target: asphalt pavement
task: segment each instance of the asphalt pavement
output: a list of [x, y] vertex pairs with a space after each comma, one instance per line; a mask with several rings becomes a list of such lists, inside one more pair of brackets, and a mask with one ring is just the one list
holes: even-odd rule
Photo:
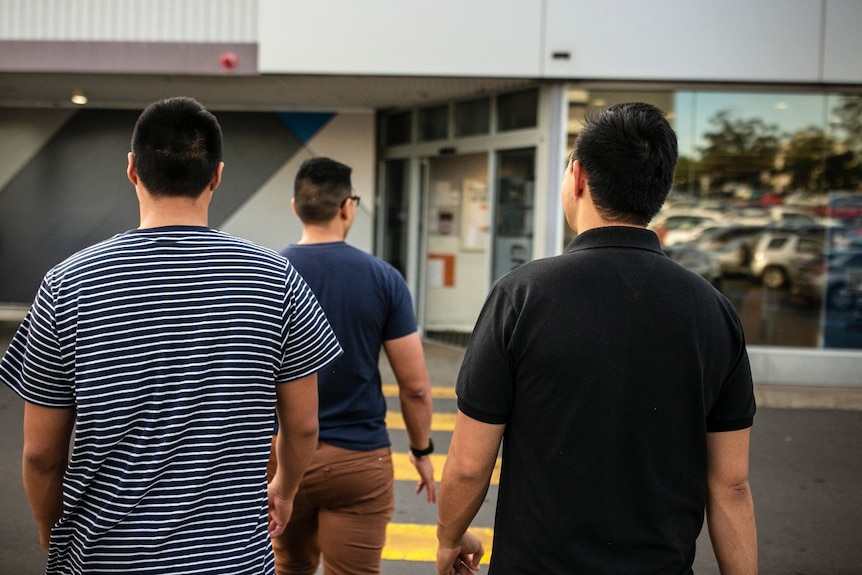
[[[810, 407], [843, 403], [824, 401], [822, 395], [832, 391], [827, 388], [800, 392], [765, 386], [758, 390], [759, 408], [752, 433], [751, 473], [759, 535], [760, 572], [769, 575], [862, 575], [862, 412], [857, 401], [843, 402], [844, 409], [823, 409]], [[22, 487], [20, 471], [22, 402], [15, 394], [0, 384], [0, 528], [0, 575], [34, 575], [44, 572], [45, 554], [39, 546], [35, 528]], [[398, 547], [411, 545], [393, 536], [384, 553], [383, 575], [433, 574], [433, 529], [437, 509], [414, 494], [409, 473], [396, 482], [396, 510], [393, 522], [400, 530], [427, 538], [405, 550]], [[451, 392], [464, 351], [458, 347], [425, 342], [426, 357], [435, 392], [435, 411], [443, 421], [456, 411]], [[719, 574], [705, 528], [698, 545], [695, 573], [709, 575]], [[476, 527], [492, 528], [496, 489], [492, 488], [475, 523]], [[445, 455], [451, 435], [448, 427], [437, 425], [433, 433], [438, 455]], [[406, 433], [398, 428], [391, 431], [394, 454], [407, 453]], [[385, 384], [390, 388], [395, 381], [383, 358], [380, 364]], [[5, 348], [10, 330], [0, 328], [0, 352]], [[397, 410], [398, 402], [391, 394], [387, 399], [390, 410]]]

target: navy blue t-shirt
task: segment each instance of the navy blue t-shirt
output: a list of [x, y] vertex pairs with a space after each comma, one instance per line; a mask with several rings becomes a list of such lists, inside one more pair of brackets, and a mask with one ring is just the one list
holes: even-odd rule
[[391, 265], [344, 242], [292, 245], [281, 251], [310, 286], [324, 311], [344, 351], [342, 355], [319, 372], [318, 381], [320, 396], [319, 419], [320, 423], [319, 440], [338, 447], [356, 450], [371, 450], [391, 445], [385, 424], [386, 407], [378, 365], [383, 342], [411, 334], [417, 330], [411, 296], [402, 275]]

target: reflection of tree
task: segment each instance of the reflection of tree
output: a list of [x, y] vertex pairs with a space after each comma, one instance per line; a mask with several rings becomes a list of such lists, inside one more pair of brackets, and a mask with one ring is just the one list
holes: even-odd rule
[[[748, 119], [733, 117], [730, 110], [719, 111], [708, 121], [716, 129], [703, 135], [707, 144], [699, 149], [701, 157], [694, 166], [681, 158], [675, 183], [678, 189], [692, 188], [701, 176], [707, 176], [711, 192], [720, 191], [735, 183], [757, 187], [779, 172], [789, 176], [791, 189], [810, 191], [859, 189], [862, 184], [862, 164], [859, 159], [862, 152], [862, 96], [843, 96], [833, 110], [833, 126], [838, 127], [833, 133], [819, 127], [810, 127], [791, 134], [781, 135], [778, 126], [769, 124], [758, 118]], [[776, 165], [777, 158], [781, 158], [780, 167]]]
[[838, 133], [843, 136], [843, 149], [827, 156], [825, 160], [825, 184], [827, 189], [849, 190], [862, 188], [862, 164], [859, 159], [862, 154], [862, 95], [845, 95], [840, 97], [838, 104], [832, 109], [833, 125]]
[[834, 140], [821, 129], [814, 126], [807, 129], [799, 131], [792, 136], [784, 156], [784, 164], [785, 170], [791, 177], [791, 188], [798, 190], [821, 190], [824, 173], [824, 158], [831, 153], [834, 147]]
[[832, 113], [833, 117], [833, 124], [845, 137], [845, 143], [848, 148], [859, 152], [862, 148], [862, 96], [858, 95], [845, 95], [840, 97], [838, 104], [833, 109]]
[[699, 149], [701, 154], [700, 171], [709, 176], [711, 190], [719, 190], [729, 183], [742, 183], [754, 186], [759, 184], [764, 173], [772, 173], [775, 168], [775, 161], [779, 151], [779, 135], [777, 126], [768, 124], [760, 119], [738, 119], [731, 117], [731, 110], [721, 110], [708, 121], [718, 129], [704, 134], [707, 145]]
[[847, 151], [839, 154], [831, 154], [826, 157], [824, 172], [825, 186], [827, 190], [852, 190], [862, 188], [862, 166], [859, 159], [858, 154], [851, 151]]
[[680, 155], [677, 163], [674, 180], [674, 188], [678, 190], [692, 191], [696, 190], [697, 184], [697, 175], [696, 170], [698, 169], [697, 162], [688, 156]]

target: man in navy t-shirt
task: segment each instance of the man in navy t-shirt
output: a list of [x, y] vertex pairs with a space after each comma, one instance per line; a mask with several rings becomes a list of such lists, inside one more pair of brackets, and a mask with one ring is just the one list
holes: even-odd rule
[[394, 509], [394, 485], [389, 439], [385, 423], [386, 407], [378, 366], [381, 347], [385, 352], [398, 382], [402, 412], [410, 440], [412, 461], [420, 477], [416, 493], [424, 489], [429, 503], [437, 501], [430, 454], [433, 450], [430, 434], [432, 406], [430, 383], [409, 291], [401, 274], [389, 264], [345, 243], [361, 199], [353, 193], [350, 167], [325, 157], [304, 161], [296, 177], [292, 207], [304, 225], [301, 240], [282, 251], [311, 287], [327, 316], [345, 353], [319, 373], [319, 444], [311, 465], [302, 480], [290, 522], [282, 535], [273, 540], [278, 574], [316, 574], [321, 553], [329, 574], [379, 573], [381, 555], [387, 527]]

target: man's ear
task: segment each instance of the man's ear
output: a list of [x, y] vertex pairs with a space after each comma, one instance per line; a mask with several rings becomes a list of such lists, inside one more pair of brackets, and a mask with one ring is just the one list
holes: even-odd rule
[[339, 210], [338, 214], [340, 219], [346, 221], [350, 219], [350, 213], [351, 205], [352, 201], [348, 200], [343, 202]]
[[127, 176], [129, 180], [134, 186], [138, 186], [138, 177], [135, 166], [133, 153], [129, 151], [128, 155]]
[[586, 173], [582, 165], [577, 159], [572, 164], [574, 187], [574, 192], [576, 197], [580, 197], [583, 196], [586, 186], [587, 181], [586, 177]]
[[291, 198], [290, 202], [293, 213], [298, 217], [299, 217], [296, 207], [295, 200], [295, 198]]
[[214, 191], [220, 184], [222, 176], [222, 172], [224, 167], [224, 162], [220, 162], [218, 166], [215, 174], [213, 178], [210, 183], [210, 191]]

